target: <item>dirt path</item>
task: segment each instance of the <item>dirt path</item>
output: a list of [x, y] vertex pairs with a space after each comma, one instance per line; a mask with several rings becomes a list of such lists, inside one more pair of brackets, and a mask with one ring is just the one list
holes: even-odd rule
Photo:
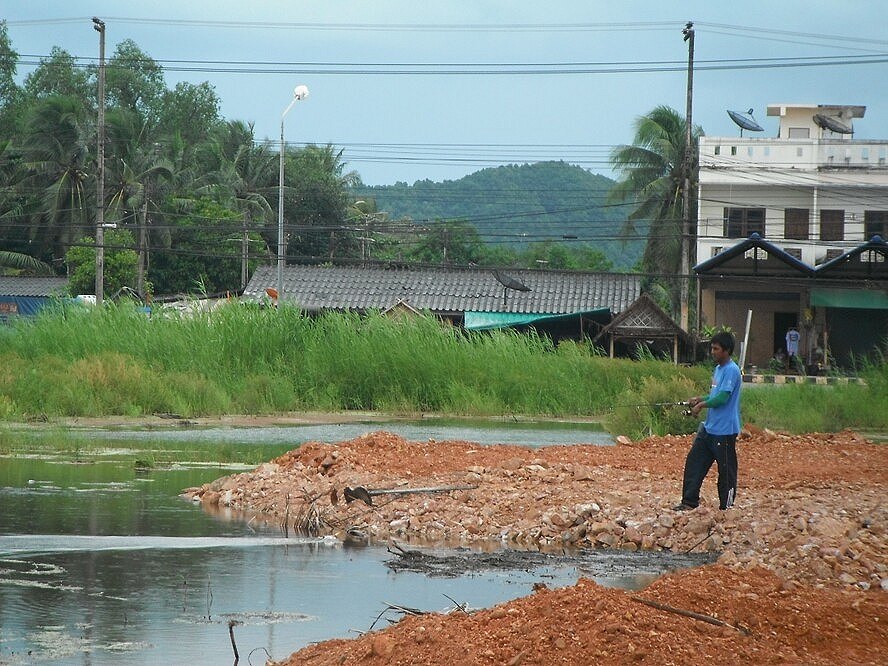
[[[408, 442], [390, 433], [375, 433], [337, 444], [310, 443], [248, 473], [232, 475], [188, 492], [208, 510], [256, 509], [275, 522], [310, 526], [347, 538], [430, 540], [531, 549], [582, 547], [709, 552], [720, 553], [719, 564], [668, 576], [641, 592], [642, 596], [748, 627], [752, 635], [667, 613], [632, 600], [630, 593], [604, 589], [587, 580], [561, 590], [541, 592], [473, 615], [412, 617], [385, 631], [350, 641], [333, 641], [298, 652], [289, 663], [423, 664], [428, 663], [506, 664], [533, 663], [686, 663], [710, 656], [731, 654], [746, 663], [881, 663], [888, 648], [888, 446], [871, 444], [851, 432], [792, 436], [751, 429], [739, 441], [740, 491], [736, 507], [726, 512], [717, 511], [714, 469], [703, 488], [704, 504], [694, 512], [674, 513], [689, 437], [662, 437], [610, 447], [580, 445], [532, 450], [513, 446], [480, 446], [467, 442]], [[376, 496], [372, 507], [344, 500], [344, 488], [409, 488], [473, 484], [475, 490]]]

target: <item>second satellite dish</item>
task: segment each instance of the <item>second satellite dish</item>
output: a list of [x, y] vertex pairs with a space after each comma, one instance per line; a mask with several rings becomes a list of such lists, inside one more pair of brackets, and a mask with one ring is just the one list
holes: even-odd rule
[[815, 114], [813, 118], [816, 124], [822, 128], [828, 129], [836, 133], [843, 134], [853, 134], [853, 129], [839, 120], [837, 118], [820, 114]]
[[751, 107], [745, 114], [727, 109], [727, 113], [734, 123], [740, 127], [740, 134], [742, 138], [744, 128], [749, 131], [760, 132], [765, 130], [752, 118], [753, 110]]

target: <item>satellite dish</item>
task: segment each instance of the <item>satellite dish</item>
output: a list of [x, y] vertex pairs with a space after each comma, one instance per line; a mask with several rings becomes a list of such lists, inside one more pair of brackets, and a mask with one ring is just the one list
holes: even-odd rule
[[744, 128], [745, 130], [756, 132], [761, 132], [765, 130], [752, 118], [753, 110], [751, 107], [745, 114], [727, 109], [727, 113], [734, 123], [740, 127], [740, 134], [742, 138]]
[[821, 114], [815, 114], [813, 117], [814, 122], [822, 128], [827, 129], [840, 134], [853, 134], [853, 129], [839, 120], [839, 119]]
[[499, 283], [508, 289], [525, 292], [531, 291], [530, 288], [518, 280], [502, 273], [494, 269], [493, 274]]

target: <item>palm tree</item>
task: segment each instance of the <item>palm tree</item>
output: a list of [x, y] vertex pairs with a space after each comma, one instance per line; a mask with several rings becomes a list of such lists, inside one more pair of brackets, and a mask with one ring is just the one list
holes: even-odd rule
[[[345, 163], [342, 159], [343, 152], [330, 145], [323, 146], [309, 145], [300, 150], [287, 152], [287, 158], [285, 190], [287, 218], [298, 222], [287, 222], [287, 227], [301, 229], [301, 233], [293, 233], [293, 240], [288, 244], [287, 255], [292, 255], [290, 249], [298, 245], [301, 254], [319, 258], [328, 253], [330, 245], [329, 231], [343, 229], [349, 216], [350, 188], [359, 182], [359, 175], [353, 171], [345, 172]], [[340, 234], [343, 242], [351, 242], [347, 232]]]
[[110, 144], [113, 148], [108, 160], [107, 184], [108, 202], [106, 218], [123, 224], [134, 222], [138, 229], [138, 250], [136, 290], [141, 297], [145, 297], [145, 275], [148, 253], [149, 209], [157, 212], [162, 193], [161, 180], [172, 178], [172, 166], [160, 154], [160, 144], [152, 141], [149, 135], [147, 124], [133, 111], [118, 109], [106, 115], [106, 125]]
[[0, 251], [0, 274], [2, 274], [2, 269], [7, 268], [31, 272], [41, 275], [53, 276], [53, 271], [51, 266], [28, 255], [16, 252], [6, 251]]
[[205, 165], [208, 171], [202, 180], [203, 185], [198, 191], [212, 194], [220, 203], [233, 205], [241, 214], [242, 220], [241, 249], [242, 262], [241, 271], [241, 288], [245, 287], [248, 280], [248, 268], [250, 233], [256, 221], [261, 225], [267, 221], [274, 219], [274, 211], [270, 202], [278, 185], [277, 158], [266, 144], [255, 145], [253, 125], [239, 121], [230, 121], [218, 127], [204, 153]]
[[[82, 101], [72, 97], [62, 96], [51, 96], [42, 100], [33, 108], [26, 121], [21, 147], [23, 163], [29, 174], [21, 183], [34, 203], [30, 236], [42, 253], [51, 250], [54, 256], [61, 257], [72, 243], [92, 230], [92, 194], [89, 150], [91, 130]], [[33, 201], [35, 192], [39, 197], [39, 201]]]
[[665, 291], [674, 316], [680, 312], [680, 281], [687, 278], [679, 275], [682, 244], [683, 183], [688, 169], [691, 183], [689, 208], [691, 220], [695, 219], [696, 167], [696, 143], [703, 130], [696, 126], [692, 134], [692, 164], [686, 164], [686, 125], [684, 117], [670, 107], [661, 105], [636, 120], [633, 144], [617, 146], [610, 156], [614, 169], [622, 173], [622, 177], [612, 189], [610, 195], [612, 202], [632, 202], [635, 207], [627, 217], [623, 230], [624, 237], [636, 234], [638, 223], [648, 223], [647, 240], [641, 262], [643, 270], [652, 276], [647, 287]]

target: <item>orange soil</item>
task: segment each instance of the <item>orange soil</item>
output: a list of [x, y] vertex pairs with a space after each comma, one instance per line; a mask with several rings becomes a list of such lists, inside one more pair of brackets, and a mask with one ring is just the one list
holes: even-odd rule
[[[713, 469], [703, 488], [704, 504], [695, 511], [678, 513], [669, 509], [679, 499], [681, 470], [691, 437], [659, 437], [607, 447], [587, 445], [533, 449], [510, 446], [481, 446], [467, 442], [408, 442], [390, 433], [374, 433], [336, 444], [310, 443], [248, 473], [232, 475], [186, 492], [209, 511], [250, 510], [291, 525], [311, 517], [322, 532], [362, 534], [371, 540], [390, 538], [448, 540], [485, 547], [562, 547], [718, 551], [719, 564], [668, 575], [638, 593], [603, 588], [585, 579], [565, 589], [547, 590], [481, 612], [409, 617], [386, 630], [304, 648], [281, 664], [475, 664], [706, 663], [707, 658], [734, 663], [884, 663], [888, 648], [888, 447], [870, 443], [850, 432], [793, 436], [750, 428], [738, 443], [740, 486], [736, 508], [718, 512]], [[477, 489], [440, 493], [377, 496], [373, 507], [343, 501], [344, 487], [424, 487], [468, 483]], [[714, 617], [749, 630], [750, 635], [646, 606], [632, 599], [634, 595]]]

